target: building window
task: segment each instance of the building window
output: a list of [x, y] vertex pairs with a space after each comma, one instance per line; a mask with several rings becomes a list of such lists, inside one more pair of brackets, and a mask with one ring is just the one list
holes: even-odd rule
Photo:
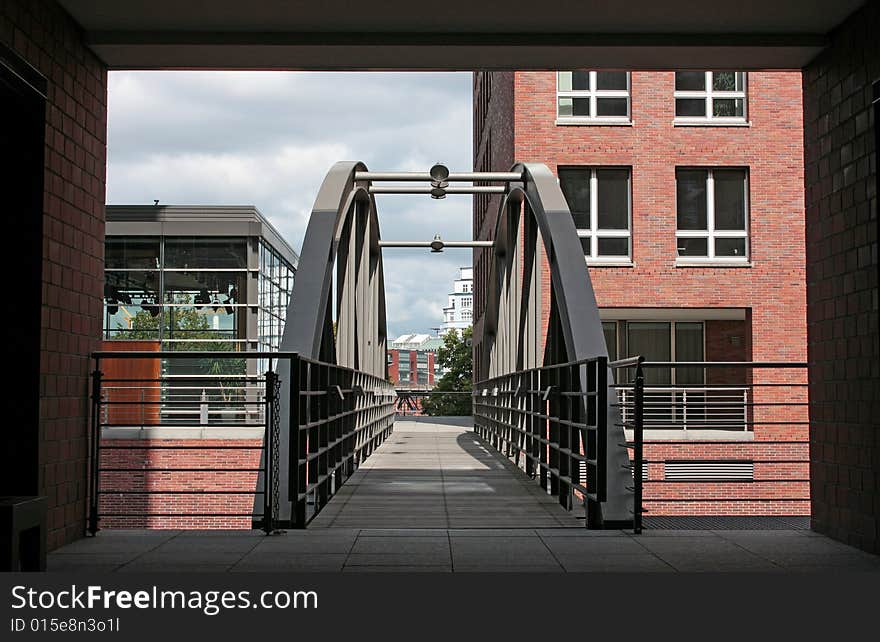
[[630, 74], [625, 72], [567, 71], [559, 71], [557, 75], [557, 123], [583, 123], [628, 124], [630, 120]]
[[[704, 324], [700, 322], [631, 322], [626, 322], [626, 333], [627, 353], [631, 356], [643, 356], [648, 362], [699, 362], [704, 360]], [[645, 381], [647, 385], [672, 385], [683, 386], [704, 384], [705, 372], [703, 368], [679, 366], [667, 368], [645, 368]]]
[[630, 230], [631, 220], [631, 170], [627, 168], [559, 168], [560, 186], [567, 201], [587, 260], [598, 262], [612, 262], [629, 261], [631, 256]]
[[748, 171], [741, 168], [719, 168], [711, 169], [689, 168], [676, 168], [677, 196], [677, 257], [680, 262], [708, 261], [735, 263], [748, 261]]
[[683, 71], [675, 73], [675, 119], [677, 123], [742, 123], [746, 121], [746, 74], [742, 72]]

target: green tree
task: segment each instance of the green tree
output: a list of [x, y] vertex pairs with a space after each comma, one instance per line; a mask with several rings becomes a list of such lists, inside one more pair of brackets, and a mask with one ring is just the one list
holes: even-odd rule
[[[130, 329], [119, 335], [127, 340], [159, 340], [159, 324], [164, 319], [164, 337], [199, 339], [192, 342], [170, 342], [166, 349], [174, 351], [189, 352], [220, 352], [233, 351], [237, 348], [234, 342], [225, 341], [222, 332], [211, 329], [207, 316], [194, 307], [175, 307], [165, 307], [164, 313], [154, 316], [146, 310], [140, 310], [132, 317]], [[226, 401], [231, 401], [241, 392], [237, 390], [239, 382], [224, 380], [224, 376], [246, 374], [246, 361], [241, 358], [228, 358], [206, 357], [197, 360], [198, 374], [217, 376], [222, 396]], [[175, 303], [192, 304], [187, 294], [175, 297]], [[118, 329], [123, 330], [122, 324], [117, 324]], [[204, 341], [207, 339], [214, 339], [217, 341]]]
[[[423, 411], [430, 416], [464, 416], [472, 414], [472, 403], [471, 394], [473, 382], [472, 328], [468, 327], [460, 335], [454, 331], [448, 332], [444, 337], [444, 343], [437, 352], [437, 361], [441, 367], [449, 370], [440, 379], [434, 389], [434, 393], [423, 401]], [[442, 394], [443, 392], [459, 394]]]

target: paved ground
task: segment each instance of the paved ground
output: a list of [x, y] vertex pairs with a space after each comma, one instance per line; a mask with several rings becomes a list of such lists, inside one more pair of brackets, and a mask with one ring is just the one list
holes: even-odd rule
[[562, 508], [557, 501], [519, 471], [507, 460], [483, 444], [475, 435], [472, 422], [469, 418], [443, 418], [442, 423], [431, 417], [395, 422], [394, 432], [342, 487], [340, 491], [312, 522], [308, 528], [492, 528], [583, 527], [584, 522]]
[[411, 571], [440, 572], [499, 571], [576, 572], [827, 571], [880, 570], [880, 559], [807, 530], [655, 530], [636, 536], [624, 531], [590, 531], [502, 458], [481, 445], [466, 424], [399, 421], [391, 438], [369, 459], [305, 531], [293, 531], [268, 537], [257, 531], [101, 531], [97, 537], [81, 540], [50, 554], [49, 571], [208, 571], [235, 572], [278, 571], [367, 572]]

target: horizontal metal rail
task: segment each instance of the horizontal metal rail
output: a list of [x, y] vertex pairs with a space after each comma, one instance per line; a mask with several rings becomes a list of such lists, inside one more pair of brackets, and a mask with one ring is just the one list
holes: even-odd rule
[[[420, 182], [424, 181], [429, 182], [435, 179], [429, 172], [394, 172], [372, 171], [357, 171], [355, 175], [355, 181], [383, 181], [402, 182], [411, 181]], [[499, 182], [515, 182], [523, 180], [523, 175], [518, 172], [452, 172], [444, 180], [450, 182], [472, 182], [476, 181]]]
[[[651, 459], [644, 456], [645, 443], [666, 447], [675, 441], [644, 438], [646, 429], [672, 431], [681, 430], [683, 437], [687, 430], [723, 431], [728, 430], [753, 430], [757, 427], [795, 427], [809, 426], [807, 390], [807, 382], [787, 373], [807, 370], [807, 362], [657, 362], [650, 362], [641, 357], [631, 357], [610, 363], [620, 378], [629, 374], [633, 379], [624, 383], [618, 382], [610, 386], [617, 394], [623, 427], [632, 431], [632, 438], [624, 444], [632, 453], [630, 468], [633, 478], [635, 532], [641, 532], [645, 486], [719, 483], [772, 485], [808, 482], [808, 476], [786, 467], [783, 474], [764, 474], [756, 479], [754, 467], [793, 466], [809, 466], [809, 458], [789, 457], [766, 459], [745, 456], [738, 458], [711, 457], [676, 459]], [[733, 497], [702, 496], [696, 486], [684, 496], [656, 496], [647, 500], [668, 503], [703, 503], [723, 501], [750, 502], [803, 502], [805, 497]], [[722, 380], [703, 385], [646, 384], [646, 373], [651, 370], [661, 369], [676, 373], [703, 370]], [[781, 440], [763, 439], [757, 441], [701, 440], [700, 444], [735, 444], [739, 450], [751, 444], [806, 444], [806, 440]], [[677, 466], [660, 478], [644, 474], [646, 465]], [[741, 372], [733, 383], [722, 369]], [[774, 371], [793, 381], [780, 381], [772, 375]]]
[[[304, 527], [363, 460], [391, 433], [394, 414], [395, 391], [387, 381], [347, 368], [304, 358], [293, 352], [253, 352], [211, 351], [201, 352], [103, 351], [95, 353], [92, 393], [89, 532], [96, 533], [101, 519], [251, 518], [251, 524], [271, 533], [278, 524], [280, 379], [274, 366], [283, 359], [290, 363], [289, 432], [291, 436], [291, 484], [296, 487], [297, 519], [293, 526]], [[258, 360], [269, 367], [264, 374], [234, 379], [232, 385], [215, 384], [192, 376], [148, 378], [104, 378], [100, 368], [110, 360], [140, 360], [169, 359]], [[113, 441], [107, 441], [103, 433], [109, 428], [167, 428], [258, 428], [263, 438], [260, 444], [235, 443], [236, 436], [206, 437], [211, 443], [147, 443], [113, 433]], [[199, 496], [229, 498], [209, 512]], [[169, 510], [161, 496], [182, 498], [181, 510]], [[247, 507], [255, 506], [251, 512], [228, 510], [239, 508], [237, 498], [252, 498]], [[199, 475], [199, 488], [191, 488], [181, 475]], [[196, 460], [181, 458], [187, 451], [200, 454]], [[212, 380], [226, 380], [226, 375], [211, 375]], [[217, 477], [216, 487], [204, 480]], [[220, 454], [237, 452], [236, 459]], [[150, 456], [154, 453], [165, 453], [162, 458]]]
[[551, 495], [555, 495], [562, 506], [571, 511], [576, 497], [587, 505], [587, 527], [600, 527], [598, 516], [591, 514], [591, 502], [604, 502], [606, 493], [607, 407], [607, 357], [542, 367], [516, 372], [474, 384], [473, 399], [475, 431], [498, 451], [510, 458]]
[[446, 194], [473, 194], [496, 193], [501, 194], [506, 193], [506, 187], [502, 186], [450, 186], [443, 188], [436, 188], [429, 186], [371, 186], [369, 188], [369, 192], [375, 194], [431, 194], [438, 190]]
[[487, 247], [494, 247], [494, 241], [448, 241], [444, 240], [440, 241], [436, 240], [431, 241], [379, 240], [379, 247], [414, 248], [419, 248], [424, 247], [431, 248], [438, 244], [442, 248], [464, 248]]

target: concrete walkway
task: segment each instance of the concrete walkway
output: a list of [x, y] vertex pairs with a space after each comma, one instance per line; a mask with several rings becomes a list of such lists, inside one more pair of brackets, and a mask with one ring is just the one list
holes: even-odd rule
[[439, 419], [427, 417], [396, 421], [392, 435], [363, 464], [312, 522], [308, 528], [507, 528], [584, 527], [584, 522], [560, 506], [555, 498], [547, 495], [540, 487], [475, 435], [471, 417], [450, 417]]
[[49, 571], [182, 572], [390, 572], [397, 571], [452, 572], [517, 571], [550, 572], [737, 572], [880, 571], [880, 558], [806, 530], [654, 530], [635, 537], [628, 531], [588, 531], [574, 515], [565, 511], [506, 460], [481, 444], [466, 421], [397, 421], [392, 437], [371, 456], [307, 529], [267, 537], [259, 531], [206, 531], [108, 530], [55, 551], [49, 557]]

